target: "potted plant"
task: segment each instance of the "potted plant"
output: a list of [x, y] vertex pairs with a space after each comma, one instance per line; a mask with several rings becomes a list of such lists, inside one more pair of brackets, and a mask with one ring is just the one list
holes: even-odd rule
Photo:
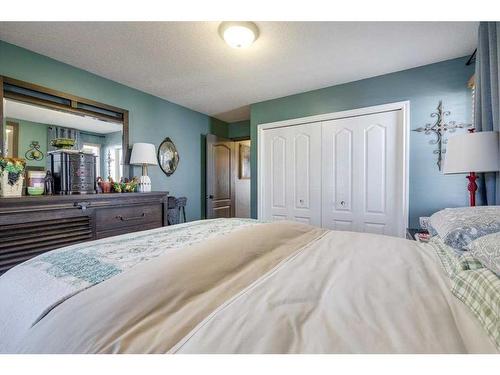
[[120, 181], [121, 182], [114, 182], [113, 187], [114, 191], [118, 193], [122, 193], [135, 192], [137, 185], [137, 180], [135, 177], [130, 180], [127, 179], [122, 177]]
[[13, 158], [8, 158], [0, 157], [0, 197], [18, 197], [22, 195], [22, 190], [24, 177], [25, 163], [25, 159]]
[[109, 176], [107, 180], [105, 180], [101, 177], [97, 177], [97, 182], [103, 194], [104, 193], [110, 193], [112, 189], [114, 183], [112, 178], [110, 177]]

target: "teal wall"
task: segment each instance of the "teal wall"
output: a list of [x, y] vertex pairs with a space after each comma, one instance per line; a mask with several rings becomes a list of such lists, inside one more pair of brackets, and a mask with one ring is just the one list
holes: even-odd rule
[[221, 137], [228, 138], [229, 136], [228, 123], [225, 122], [221, 120], [212, 117], [210, 121], [211, 133], [217, 135]]
[[246, 121], [241, 121], [228, 124], [228, 137], [231, 139], [235, 139], [250, 138], [250, 120], [244, 120]]
[[[173, 176], [167, 177], [159, 167], [150, 167], [149, 172], [154, 190], [168, 190], [172, 195], [188, 197], [187, 214], [188, 220], [200, 219], [204, 210], [204, 190], [205, 156], [203, 149], [204, 136], [211, 132], [227, 136], [223, 123], [216, 121], [205, 115], [126, 86], [16, 46], [0, 41], [0, 74], [73, 94], [129, 110], [130, 114], [130, 144], [137, 142], [149, 142], [158, 146], [165, 137], [170, 137], [176, 145], [180, 154], [180, 164]], [[133, 167], [133, 174], [140, 175], [140, 167]]]
[[47, 126], [49, 125], [29, 121], [10, 118], [5, 119], [17, 123], [19, 127], [18, 150], [18, 157], [25, 158], [25, 154], [30, 148], [29, 146], [32, 141], [38, 141], [40, 145], [40, 150], [44, 156], [42, 160], [27, 160], [25, 165], [30, 166], [45, 167], [47, 158]]
[[[471, 94], [466, 85], [468, 80], [473, 73], [473, 66], [465, 66], [468, 57], [464, 57], [394, 73], [290, 96], [251, 105], [251, 129], [252, 149], [251, 153], [252, 177], [252, 218], [257, 216], [257, 125], [264, 123], [371, 106], [394, 102], [410, 100], [410, 128], [413, 129], [435, 120], [429, 116], [435, 110], [439, 100], [443, 100], [444, 109], [452, 111], [449, 119], [459, 122], [471, 122]], [[445, 207], [463, 206], [468, 204], [468, 193], [466, 189], [466, 181], [463, 175], [442, 175], [437, 168], [434, 153], [435, 145], [430, 145], [431, 136], [427, 136], [421, 133], [410, 132], [410, 222], [412, 226], [418, 225], [418, 217], [430, 214]]]

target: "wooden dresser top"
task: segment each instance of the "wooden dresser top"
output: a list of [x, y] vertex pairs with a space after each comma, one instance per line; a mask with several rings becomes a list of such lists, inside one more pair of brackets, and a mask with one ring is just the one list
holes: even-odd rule
[[128, 204], [152, 202], [163, 202], [168, 197], [168, 192], [150, 192], [146, 193], [119, 193], [97, 194], [82, 194], [60, 195], [25, 196], [13, 198], [0, 198], [0, 215], [30, 210], [42, 210], [77, 207], [81, 204], [85, 204], [90, 208]]

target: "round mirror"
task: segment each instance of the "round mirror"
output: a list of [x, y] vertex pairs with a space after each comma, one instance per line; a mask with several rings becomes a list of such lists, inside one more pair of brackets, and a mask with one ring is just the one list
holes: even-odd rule
[[178, 165], [179, 161], [179, 155], [175, 145], [168, 136], [160, 145], [158, 148], [157, 156], [159, 164], [164, 173], [168, 176], [172, 175], [175, 171]]

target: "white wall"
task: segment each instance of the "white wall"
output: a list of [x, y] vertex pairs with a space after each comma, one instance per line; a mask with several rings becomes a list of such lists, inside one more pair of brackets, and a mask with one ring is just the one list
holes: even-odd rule
[[[250, 218], [250, 199], [251, 179], [239, 179], [239, 174], [237, 169], [235, 176], [235, 217], [242, 218]], [[243, 141], [235, 142], [236, 156], [237, 166], [239, 166], [239, 144], [250, 146], [250, 140]]]

